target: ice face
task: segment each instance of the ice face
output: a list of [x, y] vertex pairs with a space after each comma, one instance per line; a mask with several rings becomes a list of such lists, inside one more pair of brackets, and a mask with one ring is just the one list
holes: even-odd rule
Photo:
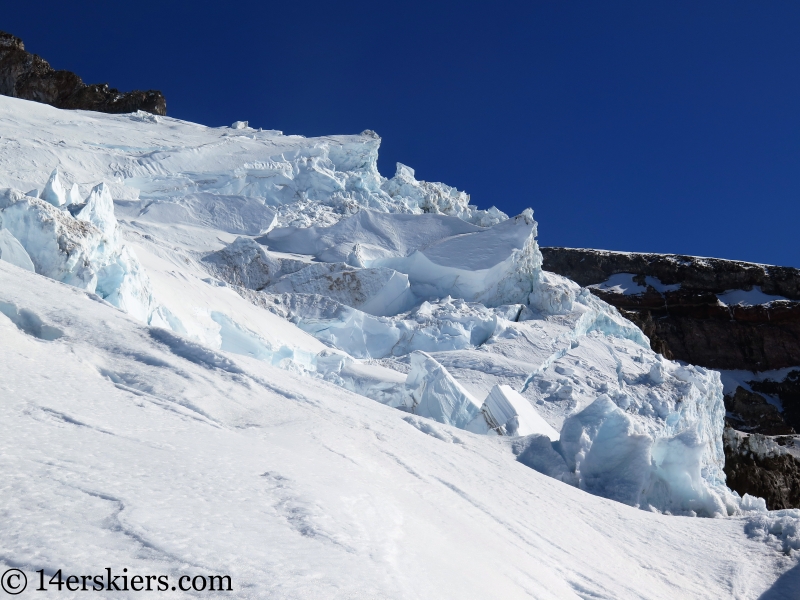
[[494, 306], [527, 301], [541, 267], [541, 255], [535, 240], [536, 226], [531, 210], [489, 228], [474, 227], [460, 219], [438, 215], [396, 215], [364, 210], [329, 227], [289, 228], [276, 228], [261, 240], [269, 248], [276, 251], [310, 254], [323, 262], [346, 262], [352, 265], [388, 268], [408, 276], [412, 291], [419, 299], [432, 299], [450, 296]]
[[545, 435], [552, 441], [559, 440], [559, 433], [542, 418], [528, 400], [508, 385], [495, 385], [487, 396], [482, 409], [491, 428], [504, 434], [512, 436]]
[[42, 200], [51, 204], [57, 207], [63, 206], [67, 202], [66, 197], [67, 196], [63, 186], [60, 181], [58, 167], [52, 171], [52, 172], [40, 196]]
[[406, 387], [409, 389], [412, 403], [410, 407], [411, 412], [445, 424], [465, 429], [476, 420], [483, 421], [478, 402], [431, 356], [421, 351], [415, 351], [411, 356], [411, 370], [406, 381]]
[[0, 259], [15, 265], [23, 269], [33, 272], [35, 271], [34, 266], [28, 254], [18, 240], [13, 236], [9, 230], [5, 229], [0, 229]]
[[5, 207], [0, 210], [1, 227], [18, 241], [36, 272], [56, 280], [97, 293], [116, 306], [147, 322], [155, 309], [155, 302], [149, 289], [148, 279], [132, 251], [120, 243], [112, 201], [105, 186], [101, 185], [95, 189], [76, 219], [69, 213], [41, 200], [10, 191], [5, 191]]
[[117, 234], [117, 222], [114, 212], [114, 204], [107, 185], [104, 183], [100, 183], [92, 189], [84, 207], [77, 213], [76, 218], [90, 223], [103, 233], [108, 240], [114, 242]]
[[67, 205], [71, 206], [78, 205], [83, 203], [77, 183], [73, 183], [67, 196]]
[[416, 297], [412, 294], [407, 275], [384, 268], [355, 269], [343, 263], [316, 263], [282, 277], [264, 290], [270, 293], [318, 294], [342, 303], [374, 316], [394, 315], [407, 310], [417, 303]]

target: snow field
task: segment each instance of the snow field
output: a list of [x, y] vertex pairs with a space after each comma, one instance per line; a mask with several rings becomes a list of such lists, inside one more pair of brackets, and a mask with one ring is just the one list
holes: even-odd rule
[[0, 382], [0, 438], [4, 516], [3, 563], [32, 573], [39, 568], [80, 573], [110, 565], [145, 574], [231, 574], [236, 597], [317, 598], [342, 597], [426, 598], [477, 598], [496, 597], [579, 598], [757, 597], [793, 561], [743, 533], [747, 519], [680, 519], [641, 511], [591, 495], [544, 476], [514, 460], [510, 438], [476, 435], [397, 411], [326, 383], [279, 369], [257, 359], [179, 344], [174, 333], [164, 336], [87, 293], [0, 263], [0, 285], [5, 299], [64, 333], [54, 341], [37, 340], [0, 315], [0, 359], [7, 368]]

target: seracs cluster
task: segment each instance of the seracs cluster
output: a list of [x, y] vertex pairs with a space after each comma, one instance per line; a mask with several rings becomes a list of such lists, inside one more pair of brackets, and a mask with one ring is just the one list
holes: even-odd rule
[[[413, 170], [399, 164], [394, 178], [383, 178], [376, 169], [380, 137], [369, 131], [357, 136], [306, 138], [245, 127], [210, 128], [144, 113], [115, 116], [76, 112], [52, 116], [52, 108], [1, 98], [0, 123], [18, 141], [27, 137], [14, 128], [37, 129], [37, 141], [0, 148], [4, 161], [13, 150], [15, 168], [0, 174], [1, 258], [42, 275], [90, 291], [151, 326], [153, 339], [200, 357], [206, 348], [257, 358], [313, 378], [326, 380], [379, 402], [472, 433], [516, 438], [513, 448], [520, 462], [581, 489], [644, 509], [687, 515], [729, 515], [764, 508], [726, 489], [721, 441], [724, 413], [721, 380], [716, 372], [669, 361], [651, 351], [647, 337], [613, 308], [568, 279], [543, 271], [532, 209], [510, 218], [495, 208], [483, 211], [470, 204], [468, 195], [444, 184], [416, 181]], [[41, 193], [19, 191], [41, 185]], [[24, 124], [14, 117], [23, 110]]]

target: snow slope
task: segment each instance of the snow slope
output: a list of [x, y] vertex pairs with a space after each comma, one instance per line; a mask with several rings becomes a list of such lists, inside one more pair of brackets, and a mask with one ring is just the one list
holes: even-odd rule
[[515, 460], [509, 438], [474, 435], [389, 408], [335, 386], [276, 368], [256, 359], [208, 349], [164, 330], [148, 327], [89, 294], [0, 262], [2, 298], [60, 333], [50, 342], [0, 316], [0, 356], [3, 364], [0, 436], [4, 525], [2, 563], [28, 571], [101, 572], [106, 566], [147, 574], [231, 574], [235, 597], [318, 598], [689, 598], [757, 598], [793, 560], [744, 532], [748, 518], [684, 519], [641, 511], [586, 493], [542, 475]]
[[[377, 134], [310, 138], [236, 127], [210, 128], [144, 113], [116, 115], [67, 111], [0, 96], [0, 320], [7, 366], [1, 373], [10, 474], [21, 460], [37, 470], [39, 481], [27, 488], [41, 503], [8, 487], [2, 497], [21, 526], [0, 559], [30, 571], [81, 560], [69, 551], [70, 540], [85, 539], [85, 560], [94, 563], [109, 552], [122, 562], [210, 569], [214, 560], [239, 573], [240, 596], [315, 597], [631, 597], [695, 596], [753, 598], [794, 562], [800, 544], [799, 513], [766, 513], [762, 500], [735, 495], [723, 484], [722, 387], [718, 373], [657, 357], [639, 328], [573, 282], [542, 270], [532, 210], [512, 218], [471, 206], [467, 195], [443, 184], [420, 182], [401, 164], [392, 180], [377, 174]], [[33, 522], [52, 509], [75, 530], [58, 542], [33, 531]], [[24, 442], [44, 425], [58, 429], [52, 445]], [[653, 513], [726, 517], [687, 520]], [[54, 548], [51, 558], [38, 557], [40, 547]]]

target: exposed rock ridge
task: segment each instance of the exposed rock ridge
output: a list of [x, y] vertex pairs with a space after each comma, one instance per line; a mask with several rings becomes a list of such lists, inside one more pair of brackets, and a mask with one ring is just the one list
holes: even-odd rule
[[764, 293], [783, 296], [800, 301], [800, 269], [722, 259], [668, 254], [620, 252], [591, 249], [552, 247], [542, 249], [545, 269], [567, 276], [583, 286], [599, 283], [618, 273], [631, 273], [658, 278], [664, 284], [681, 284], [683, 289], [719, 293], [732, 289], [746, 289], [759, 285]]
[[159, 115], [166, 115], [166, 101], [162, 93], [156, 90], [136, 91], [124, 93], [105, 84], [85, 84], [77, 74], [63, 70], [54, 70], [49, 63], [39, 56], [26, 51], [22, 40], [8, 33], [0, 31], [0, 94], [18, 98], [40, 102], [64, 109], [77, 109], [111, 113], [128, 113], [140, 110]]
[[[543, 268], [570, 278], [584, 286], [603, 283], [615, 274], [630, 273], [641, 287], [642, 293], [626, 294], [593, 288], [592, 292], [623, 311], [626, 316], [638, 324], [651, 339], [653, 349], [665, 356], [710, 368], [764, 371], [800, 365], [800, 270], [788, 267], [778, 267], [737, 261], [676, 255], [642, 254], [566, 248], [542, 248]], [[716, 295], [731, 290], [751, 290], [757, 286], [766, 295], [782, 296], [787, 299], [764, 304], [748, 305], [724, 305]], [[657, 279], [664, 286], [678, 289], [659, 291], [645, 280], [649, 277]]]
[[756, 434], [746, 434], [727, 428], [723, 436], [726, 465], [727, 484], [741, 494], [748, 494], [764, 498], [770, 510], [778, 510], [800, 506], [800, 439], [788, 436], [773, 437]]

